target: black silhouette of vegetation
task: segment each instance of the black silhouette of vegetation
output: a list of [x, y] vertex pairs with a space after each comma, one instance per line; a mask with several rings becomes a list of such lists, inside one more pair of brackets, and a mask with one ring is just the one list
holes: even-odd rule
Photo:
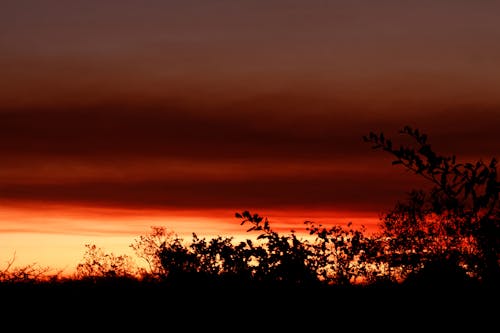
[[500, 215], [499, 198], [500, 186], [497, 176], [497, 162], [494, 158], [489, 162], [459, 163], [454, 156], [442, 156], [434, 152], [425, 135], [407, 126], [400, 132], [412, 139], [413, 145], [397, 146], [382, 133], [369, 133], [364, 139], [373, 149], [385, 151], [395, 157], [393, 164], [402, 166], [427, 180], [432, 187], [427, 190], [412, 190], [406, 200], [397, 203], [394, 208], [381, 218], [379, 233], [367, 234], [364, 228], [354, 229], [352, 225], [325, 227], [306, 220], [304, 236], [299, 236], [294, 230], [287, 234], [281, 234], [272, 229], [270, 220], [247, 210], [234, 214], [255, 238], [236, 243], [232, 237], [200, 238], [194, 233], [191, 241], [187, 242], [166, 228], [153, 226], [149, 234], [139, 236], [131, 246], [138, 259], [106, 252], [92, 244], [87, 244], [84, 257], [78, 265], [74, 276], [65, 277], [59, 272], [51, 274], [49, 269], [32, 265], [14, 269], [11, 261], [0, 274], [0, 288], [15, 285], [30, 286], [43, 285], [93, 288], [154, 286], [172, 290], [221, 287], [230, 288], [320, 288], [332, 290], [348, 289], [424, 287], [498, 287], [500, 279]]
[[498, 285], [500, 278], [499, 252], [500, 246], [500, 209], [499, 200], [500, 186], [497, 175], [497, 160], [493, 157], [489, 163], [480, 160], [474, 163], [458, 163], [455, 156], [442, 156], [435, 153], [427, 140], [427, 135], [406, 125], [400, 132], [413, 140], [415, 146], [394, 146], [391, 140], [385, 138], [383, 133], [377, 134], [372, 132], [364, 138], [375, 149], [380, 149], [389, 153], [395, 157], [393, 164], [399, 164], [428, 180], [433, 186], [429, 191], [417, 190], [412, 191], [407, 202], [397, 204], [395, 208], [382, 219], [382, 237], [387, 238], [385, 260], [388, 271], [405, 280], [417, 279], [427, 283], [464, 283], [472, 282], [487, 285]]

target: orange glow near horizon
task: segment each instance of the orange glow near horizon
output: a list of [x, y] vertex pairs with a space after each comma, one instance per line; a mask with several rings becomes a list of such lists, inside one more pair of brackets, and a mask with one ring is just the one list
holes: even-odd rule
[[[53, 272], [62, 270], [64, 274], [71, 274], [83, 257], [85, 244], [94, 244], [108, 253], [112, 252], [116, 255], [126, 254], [135, 257], [129, 246], [138, 237], [149, 233], [152, 227], [164, 227], [172, 231], [187, 242], [191, 241], [192, 233], [208, 239], [219, 236], [233, 237], [235, 241], [247, 239], [255, 239], [256, 234], [246, 232], [247, 226], [241, 226], [239, 220], [234, 217], [234, 212], [225, 210], [185, 211], [167, 211], [147, 209], [137, 209], [64, 206], [52, 204], [20, 205], [6, 206], [4, 202], [0, 217], [3, 226], [0, 230], [0, 260], [4, 268], [10, 260], [15, 259], [13, 267], [35, 264], [45, 267], [50, 267]], [[286, 234], [294, 230], [298, 235], [307, 236], [304, 223], [307, 220], [326, 226], [341, 225], [346, 226], [348, 222], [353, 222], [353, 227], [358, 228], [365, 226], [368, 232], [376, 231], [378, 220], [376, 213], [336, 212], [323, 211], [305, 212], [291, 210], [282, 211], [253, 212], [269, 218], [273, 230]]]

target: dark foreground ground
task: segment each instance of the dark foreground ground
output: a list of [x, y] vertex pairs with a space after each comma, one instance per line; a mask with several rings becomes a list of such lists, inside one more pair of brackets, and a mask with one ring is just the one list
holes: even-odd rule
[[27, 332], [29, 326], [37, 330], [46, 328], [71, 332], [78, 330], [120, 330], [144, 332], [157, 327], [162, 331], [188, 332], [201, 330], [238, 332], [263, 331], [312, 331], [321, 329], [327, 332], [352, 331], [386, 331], [411, 332], [428, 330], [487, 332], [498, 331], [500, 316], [500, 294], [497, 288], [465, 287], [408, 287], [388, 286], [366, 287], [305, 287], [270, 285], [265, 286], [183, 285], [168, 285], [109, 281], [104, 283], [0, 284], [1, 317], [5, 323], [14, 322]]

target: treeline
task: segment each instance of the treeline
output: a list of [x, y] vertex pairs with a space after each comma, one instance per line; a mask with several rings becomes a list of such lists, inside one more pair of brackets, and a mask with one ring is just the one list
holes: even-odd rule
[[[432, 185], [429, 190], [413, 190], [405, 200], [398, 202], [392, 210], [381, 218], [379, 233], [367, 234], [364, 228], [354, 230], [353, 225], [328, 227], [305, 221], [308, 237], [300, 237], [294, 232], [281, 234], [273, 230], [270, 221], [264, 217], [248, 211], [239, 212], [235, 215], [255, 238], [235, 243], [232, 237], [199, 238], [195, 233], [189, 243], [162, 227], [153, 227], [150, 233], [138, 237], [131, 246], [137, 258], [105, 252], [94, 245], [88, 244], [83, 258], [76, 268], [76, 275], [71, 278], [63, 278], [60, 273], [48, 274], [49, 269], [30, 266], [14, 269], [11, 262], [0, 274], [1, 284], [18, 283], [58, 283], [67, 282], [93, 284], [103, 283], [158, 284], [166, 286], [302, 286], [326, 287], [333, 286], [436, 286], [470, 287], [480, 286], [500, 286], [500, 209], [499, 200], [500, 186], [497, 176], [497, 162], [494, 158], [490, 162], [459, 163], [455, 156], [442, 156], [434, 152], [425, 135], [408, 126], [399, 131], [413, 140], [412, 144], [397, 146], [382, 133], [371, 133], [363, 139], [374, 148], [387, 152], [394, 157], [393, 164], [402, 166], [427, 180]], [[137, 266], [137, 260], [141, 260], [144, 265]]]

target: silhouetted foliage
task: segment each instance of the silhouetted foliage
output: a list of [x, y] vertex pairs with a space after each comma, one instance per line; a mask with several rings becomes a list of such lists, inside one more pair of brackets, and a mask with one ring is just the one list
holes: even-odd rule
[[170, 231], [163, 227], [153, 226], [151, 232], [145, 235], [140, 235], [138, 239], [135, 239], [133, 244], [130, 245], [139, 259], [141, 259], [147, 264], [146, 268], [140, 268], [141, 275], [156, 278], [163, 277], [166, 273], [160, 258], [159, 253], [166, 244], [172, 241], [176, 236], [173, 231]]
[[474, 163], [458, 163], [455, 156], [442, 156], [434, 152], [427, 140], [427, 136], [416, 129], [406, 126], [399, 132], [413, 139], [414, 146], [395, 146], [391, 140], [386, 138], [383, 133], [377, 134], [372, 132], [363, 139], [375, 149], [380, 149], [389, 153], [395, 157], [393, 164], [402, 166], [429, 181], [434, 186], [428, 191], [412, 191], [407, 202], [397, 204], [393, 211], [386, 215], [382, 222], [383, 235], [387, 240], [387, 252], [386, 259], [389, 271], [396, 269], [403, 279], [425, 267], [446, 260], [451, 264], [465, 270], [471, 278], [476, 278], [486, 284], [498, 284], [500, 277], [499, 255], [500, 237], [500, 214], [499, 199], [500, 185], [497, 179], [497, 162], [494, 157], [489, 163], [480, 160]]
[[310, 221], [306, 221], [308, 231], [310, 235], [314, 235], [315, 239], [311, 246], [311, 251], [314, 255], [312, 260], [316, 266], [316, 270], [319, 275], [321, 280], [329, 284], [344, 285], [369, 281], [377, 266], [370, 267], [370, 263], [369, 256], [371, 253], [367, 247], [371, 242], [364, 234], [364, 227], [360, 230], [355, 230], [351, 228], [351, 223], [347, 224], [348, 230], [340, 226], [335, 226], [327, 229], [320, 225], [317, 226]]
[[35, 263], [22, 266], [13, 266], [16, 258], [15, 252], [12, 259], [7, 262], [7, 266], [0, 271], [0, 283], [33, 284], [37, 283], [54, 282], [61, 280], [61, 273], [60, 271], [53, 273], [50, 267], [43, 267]]
[[134, 265], [132, 260], [129, 256], [123, 255], [116, 256], [112, 253], [106, 253], [95, 245], [91, 244], [86, 244], [85, 246], [87, 250], [84, 255], [83, 261], [77, 265], [77, 277], [81, 279], [119, 278], [126, 278], [135, 276], [133, 269]]
[[259, 247], [253, 247], [253, 256], [255, 264], [254, 273], [254, 277], [259, 280], [266, 281], [280, 282], [288, 284], [307, 284], [314, 283], [317, 279], [316, 268], [313, 258], [312, 248], [306, 240], [299, 240], [293, 231], [288, 235], [280, 235], [271, 229], [268, 219], [262, 217], [257, 214], [251, 214], [247, 211], [240, 213], [236, 213], [236, 217], [242, 220], [241, 225], [248, 224], [252, 226], [246, 231], [261, 231], [256, 240], [262, 240], [265, 242]]

